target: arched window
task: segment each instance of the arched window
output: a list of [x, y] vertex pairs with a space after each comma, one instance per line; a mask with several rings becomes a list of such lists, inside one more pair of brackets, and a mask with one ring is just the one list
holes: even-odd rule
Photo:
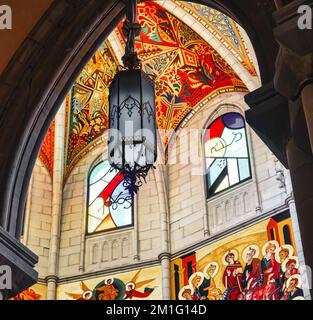
[[124, 186], [124, 177], [122, 173], [112, 168], [107, 160], [96, 165], [92, 170], [89, 176], [88, 183], [88, 211], [87, 232], [88, 234], [112, 230], [133, 225], [133, 199], [130, 193]]
[[291, 234], [289, 225], [285, 225], [283, 228], [283, 232], [285, 244], [292, 245]]
[[210, 197], [216, 194], [251, 178], [251, 173], [248, 148], [246, 133], [245, 122], [244, 118], [239, 113], [231, 112], [223, 115], [216, 119], [207, 129], [204, 136], [204, 141], [206, 164], [207, 195]]

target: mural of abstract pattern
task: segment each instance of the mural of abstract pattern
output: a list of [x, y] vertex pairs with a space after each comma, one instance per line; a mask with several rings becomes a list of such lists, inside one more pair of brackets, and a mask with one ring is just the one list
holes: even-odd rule
[[[246, 87], [239, 78], [212, 47], [207, 44], [202, 38], [186, 25], [169, 13], [161, 6], [152, 2], [138, 4], [138, 21], [143, 29], [137, 40], [137, 47], [145, 72], [156, 76], [156, 101], [158, 128], [167, 132], [164, 136], [163, 141], [164, 153], [166, 153], [173, 131], [177, 130], [183, 121], [202, 100], [217, 92], [234, 91], [247, 92]], [[122, 33], [120, 24], [119, 28], [120, 38]]]
[[89, 176], [88, 195], [88, 233], [92, 233], [111, 230], [132, 225], [133, 223], [133, 197], [125, 185], [124, 174], [111, 167], [107, 160], [100, 163], [94, 167]]
[[251, 174], [247, 141], [246, 135], [245, 120], [240, 114], [232, 112], [223, 115], [215, 120], [208, 128], [205, 133], [204, 140], [207, 174], [206, 172], [207, 182], [207, 192], [208, 196], [212, 196], [250, 178]]
[[66, 166], [70, 168], [79, 160], [80, 153], [102, 135], [104, 131], [108, 128], [108, 105], [109, 85], [115, 74], [117, 69], [117, 63], [112, 51], [105, 41], [86, 66], [74, 84], [71, 94], [70, 110], [68, 112], [68, 141], [66, 162]]
[[39, 155], [40, 160], [41, 160], [48, 170], [51, 176], [53, 175], [54, 152], [54, 145], [55, 125], [55, 121], [53, 121], [45, 138], [40, 150]]
[[244, 66], [249, 72], [253, 76], [257, 76], [256, 71], [250, 58], [248, 50], [245, 45], [243, 38], [235, 21], [234, 21], [226, 15], [217, 10], [202, 4], [180, 1], [175, 0], [175, 3], [181, 7], [187, 12], [192, 15], [208, 29], [231, 51], [232, 51], [237, 58]]
[[[198, 104], [206, 98], [211, 98], [223, 92], [247, 92], [245, 85], [234, 72], [212, 47], [186, 25], [169, 13], [158, 4], [151, 2], [138, 4], [138, 20], [142, 27], [142, 31], [136, 43], [144, 70], [148, 73], [156, 76], [156, 92], [157, 118], [159, 129], [167, 132], [162, 135], [163, 156], [167, 157], [169, 143], [173, 137], [173, 132], [181, 127], [186, 121]], [[108, 127], [108, 105], [109, 85], [116, 72], [118, 64], [111, 47], [106, 41], [89, 62], [77, 80], [71, 92], [70, 110], [68, 112], [68, 137], [65, 174], [65, 180], [74, 166], [85, 153], [92, 148], [97, 140]], [[122, 24], [115, 30], [122, 44], [126, 45], [121, 30]]]
[[143, 299], [152, 300], [162, 299], [161, 286], [161, 269], [158, 267], [151, 267], [153, 268], [142, 269], [121, 274], [109, 276], [92, 280], [81, 281], [80, 283], [69, 284], [59, 287], [59, 299], [88, 300], [139, 300]]
[[276, 215], [266, 220], [228, 237], [211, 244], [206, 247], [188, 255], [173, 261], [171, 266], [172, 272], [173, 299], [190, 300], [296, 300], [303, 299], [302, 281], [299, 270], [299, 262], [296, 252], [290, 216], [288, 211]]

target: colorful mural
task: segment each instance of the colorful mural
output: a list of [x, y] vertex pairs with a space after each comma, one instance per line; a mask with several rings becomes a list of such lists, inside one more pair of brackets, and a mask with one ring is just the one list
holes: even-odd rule
[[86, 66], [76, 81], [71, 91], [70, 98], [69, 110], [67, 110], [67, 120], [68, 124], [67, 135], [68, 144], [67, 142], [66, 167], [66, 176], [69, 170], [79, 161], [81, 153], [87, 148], [91, 148], [96, 139], [101, 136], [108, 127], [108, 105], [109, 85], [116, 73], [118, 64], [112, 50], [107, 42], [104, 42]]
[[[234, 91], [247, 92], [246, 87], [228, 64], [223, 60], [219, 54], [188, 26], [172, 15], [159, 5], [152, 2], [138, 4], [138, 21], [141, 25], [142, 31], [136, 42], [138, 52], [145, 72], [156, 76], [156, 103], [158, 128], [162, 131], [164, 156], [167, 155], [169, 144], [174, 132], [181, 127], [184, 121], [193, 110], [204, 98], [208, 99], [212, 96], [224, 92]], [[122, 22], [119, 27], [119, 38], [122, 39]]]
[[35, 284], [35, 285], [19, 294], [10, 300], [29, 300], [27, 301], [36, 300], [45, 300], [46, 298], [46, 293], [47, 289], [45, 285], [37, 284]]
[[172, 273], [172, 298], [184, 300], [286, 300], [303, 299], [302, 281], [299, 272], [299, 262], [296, 251], [290, 216], [288, 210], [270, 218], [235, 234], [211, 244], [186, 256], [174, 260], [171, 265]]
[[[205, 99], [209, 99], [223, 92], [247, 92], [245, 85], [212, 47], [186, 25], [169, 13], [158, 4], [151, 2], [138, 4], [138, 20], [142, 26], [142, 31], [136, 42], [137, 48], [145, 71], [156, 76], [157, 116], [159, 130], [169, 130], [163, 137], [163, 155], [166, 157], [173, 132], [183, 125], [199, 103]], [[67, 153], [65, 159], [65, 178], [83, 155], [91, 149], [98, 139], [108, 127], [108, 87], [116, 72], [118, 63], [110, 44], [106, 40], [88, 63], [77, 80], [71, 92], [67, 114]], [[122, 23], [115, 31], [123, 46], [125, 42], [121, 31]]]
[[257, 74], [252, 62], [248, 49], [247, 49], [243, 38], [235, 21], [234, 21], [226, 15], [215, 9], [198, 3], [189, 2], [174, 0], [174, 2], [190, 14], [210, 31], [222, 43], [230, 50], [249, 72], [252, 76], [256, 76]]
[[51, 176], [53, 175], [54, 152], [54, 146], [55, 126], [55, 121], [53, 121], [46, 136], [42, 145], [39, 153], [39, 157], [40, 159], [48, 170]]
[[161, 271], [161, 267], [150, 267], [152, 268], [141, 269], [137, 271], [133, 271], [104, 277], [91, 280], [82, 281], [78, 283], [75, 283], [60, 285], [58, 289], [58, 299], [63, 300], [142, 300], [140, 299], [155, 300], [162, 299]]

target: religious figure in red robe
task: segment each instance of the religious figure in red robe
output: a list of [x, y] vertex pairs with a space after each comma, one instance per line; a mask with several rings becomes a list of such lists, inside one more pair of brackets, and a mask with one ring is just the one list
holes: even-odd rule
[[241, 293], [242, 289], [241, 283], [242, 271], [242, 265], [237, 259], [233, 250], [230, 250], [226, 255], [224, 259], [227, 264], [223, 276], [223, 283], [226, 288], [226, 290], [223, 295], [221, 299], [222, 300], [237, 300], [239, 294]]

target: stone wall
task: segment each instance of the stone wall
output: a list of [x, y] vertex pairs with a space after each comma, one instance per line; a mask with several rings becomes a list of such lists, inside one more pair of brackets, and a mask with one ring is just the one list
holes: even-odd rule
[[39, 262], [36, 268], [41, 278], [47, 277], [51, 230], [51, 221], [52, 199], [52, 179], [48, 171], [39, 158], [35, 165], [29, 188], [24, 225], [24, 231], [22, 241], [28, 247], [39, 256]]

